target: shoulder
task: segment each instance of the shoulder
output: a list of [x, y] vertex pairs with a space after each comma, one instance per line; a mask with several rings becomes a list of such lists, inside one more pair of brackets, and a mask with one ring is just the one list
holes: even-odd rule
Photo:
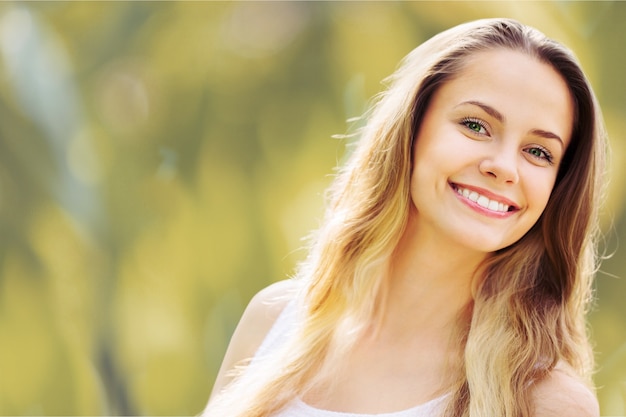
[[246, 339], [252, 346], [254, 353], [261, 343], [282, 311], [290, 300], [292, 300], [300, 287], [299, 282], [294, 280], [284, 280], [275, 283], [261, 290], [253, 297], [245, 310], [235, 333], [243, 333], [247, 335]]
[[597, 399], [592, 389], [571, 372], [561, 367], [557, 367], [546, 378], [539, 382], [533, 387], [532, 395], [535, 411], [534, 417], [555, 417], [559, 416], [580, 417], [599, 417], [600, 413]]
[[300, 282], [295, 280], [285, 280], [273, 284], [259, 291], [251, 300], [245, 310], [233, 334], [214, 385], [213, 393], [217, 392], [226, 386], [233, 379], [229, 372], [244, 361], [252, 358], [276, 320], [287, 304], [297, 293], [300, 287]]

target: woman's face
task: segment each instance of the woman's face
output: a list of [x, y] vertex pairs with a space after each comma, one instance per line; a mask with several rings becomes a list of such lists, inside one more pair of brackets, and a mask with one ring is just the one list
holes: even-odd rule
[[510, 245], [520, 239], [536, 222], [545, 208], [556, 180], [558, 169], [570, 139], [573, 122], [573, 101], [565, 81], [551, 66], [525, 54], [505, 49], [497, 49], [478, 53], [469, 60], [461, 73], [441, 86], [432, 97], [416, 137], [411, 182], [411, 197], [416, 210], [412, 211], [418, 232], [430, 233], [438, 239], [442, 237], [480, 252], [492, 252]]

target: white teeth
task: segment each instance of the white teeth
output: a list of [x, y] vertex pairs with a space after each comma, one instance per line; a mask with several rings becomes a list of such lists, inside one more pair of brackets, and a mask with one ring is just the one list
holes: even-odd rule
[[494, 200], [490, 200], [488, 197], [481, 195], [476, 192], [456, 186], [456, 192], [460, 195], [476, 203], [482, 207], [486, 208], [492, 211], [505, 212], [509, 212], [509, 205]]

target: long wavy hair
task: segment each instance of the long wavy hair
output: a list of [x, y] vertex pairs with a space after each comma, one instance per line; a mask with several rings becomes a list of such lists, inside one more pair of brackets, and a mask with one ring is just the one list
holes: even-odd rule
[[445, 83], [462, 72], [467, 59], [478, 52], [502, 48], [521, 52], [553, 67], [567, 83], [575, 106], [571, 141], [564, 156], [548, 204], [538, 221], [519, 241], [493, 254], [483, 263], [473, 285], [473, 299], [457, 336], [465, 348], [460, 363], [461, 371], [453, 384], [446, 417], [472, 416], [530, 417], [533, 408], [528, 387], [548, 374], [560, 362], [564, 362], [591, 386], [593, 356], [586, 330], [585, 316], [591, 299], [591, 284], [597, 265], [598, 207], [602, 192], [605, 146], [603, 123], [594, 94], [574, 55], [568, 49], [532, 28], [510, 19], [487, 19], [462, 24], [438, 34], [412, 51], [388, 80], [388, 89], [379, 95], [365, 117], [367, 121], [350, 156], [331, 185], [325, 221], [314, 237], [308, 257], [297, 273], [303, 284], [301, 326], [282, 348], [244, 370], [205, 410], [205, 416], [262, 417], [272, 415], [328, 375], [375, 317], [382, 301], [384, 278], [388, 262], [408, 223], [413, 142], [432, 95]]

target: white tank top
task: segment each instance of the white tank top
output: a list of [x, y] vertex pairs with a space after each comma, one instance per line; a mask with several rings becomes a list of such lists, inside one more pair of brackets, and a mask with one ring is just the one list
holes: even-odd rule
[[[396, 412], [377, 414], [361, 414], [340, 412], [324, 410], [315, 408], [305, 403], [300, 399], [296, 399], [289, 404], [280, 412], [272, 417], [383, 417], [442, 417], [444, 408], [446, 404], [445, 400], [448, 396], [447, 394], [412, 408]], [[279, 316], [257, 351], [252, 361], [273, 351], [279, 347], [281, 343], [288, 338], [284, 336], [293, 332], [297, 327], [297, 314], [296, 303], [292, 301], [288, 303], [284, 310]]]

